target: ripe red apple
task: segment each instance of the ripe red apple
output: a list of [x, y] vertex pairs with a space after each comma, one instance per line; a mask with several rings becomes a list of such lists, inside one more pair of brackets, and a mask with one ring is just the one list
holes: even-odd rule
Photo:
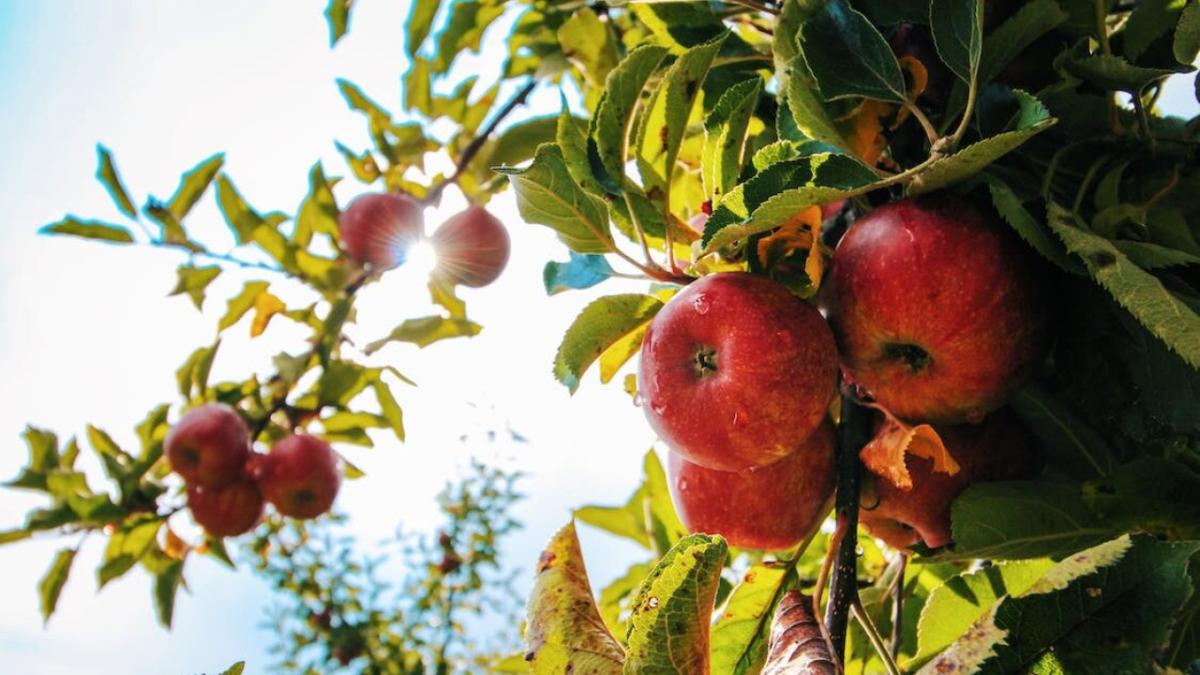
[[265, 456], [255, 462], [252, 470], [263, 495], [282, 515], [303, 519], [314, 518], [328, 511], [332, 505], [340, 486], [340, 474], [335, 453], [328, 443], [318, 437], [302, 434], [295, 434], [278, 441]]
[[424, 237], [424, 219], [422, 205], [408, 195], [393, 193], [367, 193], [359, 196], [352, 200], [342, 212], [338, 220], [340, 239], [345, 253], [352, 259], [384, 269], [394, 268], [404, 262], [410, 248]]
[[951, 543], [951, 508], [953, 500], [970, 485], [979, 482], [1020, 479], [1035, 476], [1041, 468], [1041, 457], [1031, 436], [1016, 416], [1005, 408], [992, 414], [981, 425], [960, 425], [936, 428], [946, 447], [959, 465], [959, 471], [953, 475], [933, 471], [930, 459], [907, 455], [907, 466], [913, 481], [912, 490], [899, 489], [887, 480], [872, 476], [865, 481], [859, 520], [873, 535], [899, 550], [921, 541], [933, 549]]
[[215, 487], [226, 485], [241, 476], [243, 467], [250, 453], [250, 441], [248, 429], [239, 413], [231, 407], [223, 404], [206, 404], [193, 409], [171, 428], [164, 442], [165, 454], [172, 469], [191, 484]]
[[1001, 223], [957, 197], [938, 195], [890, 203], [878, 208], [852, 225], [837, 247], [824, 288], [824, 300], [847, 378], [868, 391], [878, 403], [900, 418], [949, 424], [977, 420], [1004, 403], [1009, 393], [1044, 356], [1050, 343], [1048, 294], [1041, 265]]
[[642, 345], [638, 380], [647, 420], [661, 438], [686, 460], [711, 469], [736, 471], [780, 460], [798, 448], [824, 419], [835, 388], [837, 361], [832, 334], [817, 309], [789, 293], [783, 286], [765, 277], [739, 272], [712, 274], [691, 283], [662, 308], [649, 326]]
[[486, 286], [496, 280], [507, 264], [510, 251], [510, 239], [505, 226], [482, 206], [473, 205], [444, 222], [432, 235], [431, 240], [438, 257], [436, 273], [451, 282], [475, 288]]
[[726, 472], [706, 468], [688, 461], [675, 452], [670, 453], [668, 465], [670, 489], [676, 509], [682, 521], [691, 531], [722, 535], [733, 546], [773, 550], [791, 548], [805, 539], [830, 510], [835, 484], [834, 426], [827, 420], [794, 452], [769, 465], [752, 467], [738, 472]]
[[209, 487], [193, 484], [189, 485], [187, 491], [187, 503], [195, 521], [213, 536], [223, 537], [240, 535], [253, 529], [262, 516], [264, 503], [258, 488], [252, 480], [242, 479], [220, 487]]

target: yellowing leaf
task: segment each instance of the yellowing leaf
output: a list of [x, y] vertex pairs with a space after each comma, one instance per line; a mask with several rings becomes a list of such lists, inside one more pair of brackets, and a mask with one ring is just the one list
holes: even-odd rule
[[255, 315], [251, 325], [250, 332], [251, 337], [257, 337], [263, 333], [274, 315], [286, 310], [286, 305], [274, 295], [264, 290], [258, 294], [255, 300]]
[[769, 268], [784, 260], [797, 250], [807, 250], [804, 266], [804, 270], [812, 289], [818, 288], [825, 269], [827, 252], [819, 240], [819, 234], [822, 218], [822, 210], [820, 206], [811, 206], [802, 210], [773, 233], [759, 240], [758, 254], [763, 266]]
[[864, 163], [870, 166], [877, 164], [886, 146], [886, 140], [883, 135], [882, 119], [890, 116], [897, 110], [894, 105], [872, 99], [866, 99], [847, 117], [841, 120], [846, 128], [844, 135], [850, 150], [862, 159]]
[[166, 555], [176, 560], [183, 560], [189, 552], [190, 546], [183, 540], [168, 526], [165, 530], [163, 549]]
[[876, 433], [875, 437], [861, 450], [860, 457], [866, 467], [875, 474], [888, 480], [901, 489], [908, 490], [914, 486], [905, 462], [908, 453], [931, 460], [934, 471], [954, 475], [960, 467], [945, 447], [938, 433], [928, 424], [909, 426], [888, 415], [884, 424]]
[[527, 648], [525, 657], [533, 674], [573, 672], [582, 675], [616, 675], [621, 673], [625, 656], [623, 648], [607, 629], [593, 599], [573, 521], [555, 534], [539, 558], [535, 583], [529, 598], [524, 636]]

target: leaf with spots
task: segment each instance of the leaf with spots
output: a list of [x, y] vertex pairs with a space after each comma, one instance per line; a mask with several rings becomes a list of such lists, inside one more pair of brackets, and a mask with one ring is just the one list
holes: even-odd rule
[[622, 180], [627, 153], [625, 145], [634, 111], [647, 80], [664, 58], [667, 52], [665, 48], [653, 45], [644, 45], [630, 52], [607, 76], [604, 91], [589, 124], [588, 135], [588, 159], [594, 159], [593, 171], [598, 169], [605, 176], [596, 176], [607, 186], [617, 191]]
[[1111, 242], [1088, 231], [1081, 226], [1077, 215], [1054, 203], [1048, 206], [1048, 224], [1064, 243], [1069, 251], [1081, 259], [1091, 276], [1152, 333], [1194, 368], [1200, 369], [1200, 316], [1182, 300], [1166, 288], [1158, 278], [1136, 266], [1126, 255]]
[[642, 585], [632, 606], [627, 641], [628, 654], [624, 670], [626, 674], [647, 675], [686, 673], [705, 674], [709, 672], [709, 639], [711, 614], [727, 549], [723, 539], [706, 535], [692, 535], [681, 540], [661, 558]]
[[710, 202], [715, 202], [733, 186], [740, 172], [748, 126], [761, 92], [763, 81], [758, 77], [735, 84], [721, 96], [705, 120], [705, 141], [701, 162], [705, 195]]
[[625, 654], [620, 644], [608, 630], [595, 604], [573, 521], [555, 534], [539, 558], [535, 582], [529, 598], [524, 636], [527, 650], [525, 657], [533, 674], [614, 675], [621, 672]]
[[771, 618], [783, 595], [790, 572], [784, 565], [755, 565], [746, 572], [723, 606], [712, 627], [711, 640], [712, 668], [714, 672], [744, 675], [758, 672], [766, 658]]

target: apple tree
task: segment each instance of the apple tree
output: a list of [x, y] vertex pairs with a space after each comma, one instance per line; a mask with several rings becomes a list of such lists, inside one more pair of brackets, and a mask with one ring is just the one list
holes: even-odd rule
[[[108, 540], [100, 584], [139, 565], [150, 572], [165, 623], [189, 553], [204, 550], [228, 559], [220, 536], [182, 543], [170, 526], [185, 502], [182, 464], [163, 459], [164, 437], [200, 410], [233, 412], [247, 430], [236, 451], [253, 459], [214, 490], [241, 481], [273, 504], [257, 536], [271, 539], [306, 512], [268, 488], [256, 445], [370, 443], [369, 428], [404, 429], [391, 385], [405, 380], [398, 369], [363, 367], [343, 337], [357, 290], [399, 263], [425, 235], [421, 212], [453, 184], [479, 207], [510, 186], [524, 221], [553, 229], [568, 251], [543, 269], [548, 294], [618, 284], [635, 291], [602, 295], [567, 326], [551, 374], [573, 393], [595, 364], [602, 384], [618, 378], [667, 451], [646, 453], [640, 486], [616, 506], [581, 506], [539, 557], [522, 633], [526, 649], [490, 664], [491, 671], [536, 673], [1183, 672], [1200, 668], [1200, 506], [1200, 215], [1191, 190], [1200, 189], [1200, 120], [1167, 115], [1162, 97], [1200, 85], [1192, 67], [1200, 50], [1200, 6], [1196, 2], [1047, 0], [749, 0], [737, 2], [416, 1], [407, 22], [403, 122], [348, 81], [338, 82], [347, 102], [369, 122], [373, 148], [338, 147], [365, 195], [339, 207], [324, 167], [313, 166], [308, 196], [294, 214], [254, 210], [213, 156], [185, 175], [173, 197], [136, 207], [104, 148], [98, 174], [123, 213], [146, 230], [68, 217], [46, 231], [184, 251], [177, 292], [201, 304], [208, 281], [221, 273], [283, 273], [311, 287], [313, 304], [288, 308], [257, 278], [230, 301], [215, 343], [196, 350], [178, 372], [182, 403], [157, 407], [137, 429], [141, 452], [129, 453], [98, 428], [86, 434], [110, 487], [96, 491], [74, 464], [80, 444], [31, 427], [29, 464], [12, 486], [44, 492], [51, 501], [2, 541], [55, 534], [76, 539], [55, 558], [40, 590], [48, 616], [84, 537], [97, 532]], [[475, 206], [432, 235], [444, 263], [429, 285], [444, 314], [407, 320], [362, 351], [476, 334], [453, 286], [486, 284], [507, 259], [508, 235]], [[298, 321], [314, 331], [309, 352], [279, 355], [270, 374], [209, 384], [220, 335], [252, 312], [255, 336], [273, 320]], [[582, 523], [644, 546], [646, 557], [605, 588], [591, 588], [575, 528]], [[494, 84], [479, 94], [474, 77], [451, 83], [451, 66], [503, 16], [513, 17]], [[240, 247], [226, 255], [188, 237], [185, 216], [211, 186]], [[560, 88], [560, 112], [516, 121], [514, 113], [537, 86]], [[334, 43], [353, 26], [352, 3], [333, 0], [326, 11]], [[449, 175], [425, 175], [425, 156], [440, 151], [455, 159]], [[421, 122], [446, 119], [454, 132], [432, 137]], [[301, 503], [311, 503], [321, 491], [287, 483]], [[299, 463], [278, 460], [287, 476], [312, 477]]]

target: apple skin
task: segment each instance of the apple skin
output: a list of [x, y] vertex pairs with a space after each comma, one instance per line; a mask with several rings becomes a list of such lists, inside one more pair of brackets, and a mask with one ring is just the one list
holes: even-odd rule
[[733, 471], [772, 463], [796, 450], [824, 419], [835, 389], [837, 359], [832, 334], [816, 308], [791, 294], [781, 285], [764, 277], [741, 272], [727, 272], [702, 277], [679, 292], [652, 320], [642, 343], [638, 380], [646, 418], [659, 437], [686, 460], [711, 469]]
[[409, 249], [424, 237], [424, 218], [422, 205], [408, 195], [394, 193], [367, 193], [354, 198], [341, 213], [338, 220], [340, 240], [344, 251], [351, 258], [361, 263], [368, 263], [378, 268], [389, 269], [396, 267], [405, 261]]
[[299, 519], [314, 518], [328, 511], [336, 498], [341, 479], [336, 456], [331, 446], [320, 438], [304, 434], [295, 434], [279, 440], [267, 454], [254, 463], [252, 472], [265, 499], [273, 505], [280, 514]]
[[690, 462], [672, 451], [668, 459], [669, 484], [676, 511], [690, 531], [722, 535], [732, 546], [771, 550], [788, 549], [798, 544], [808, 536], [830, 510], [835, 486], [835, 437], [833, 424], [827, 420], [794, 452], [769, 465], [753, 467], [737, 472], [716, 471]]
[[189, 483], [214, 488], [228, 484], [239, 478], [250, 453], [250, 437], [245, 422], [236, 410], [225, 404], [206, 404], [191, 410], [171, 428], [164, 442], [164, 452], [172, 469]]
[[264, 501], [256, 484], [252, 480], [244, 479], [216, 488], [192, 484], [187, 487], [187, 503], [195, 521], [211, 535], [219, 537], [237, 536], [253, 529], [261, 519], [264, 508]]
[[438, 256], [438, 265], [435, 273], [451, 282], [474, 288], [483, 287], [495, 281], [506, 267], [510, 253], [510, 237], [502, 222], [481, 206], [473, 205], [446, 220], [430, 237]]
[[1010, 391], [1044, 358], [1051, 340], [1050, 311], [1045, 269], [1003, 225], [956, 196], [934, 195], [880, 206], [850, 227], [835, 251], [822, 298], [837, 341], [846, 379], [864, 388], [881, 405], [900, 418], [949, 424], [978, 420], [1003, 404]]
[[1042, 457], [1028, 431], [1016, 416], [1007, 409], [1000, 409], [978, 425], [960, 425], [936, 428], [947, 449], [959, 464], [960, 470], [953, 475], [933, 471], [931, 460], [909, 455], [906, 463], [913, 480], [912, 490], [904, 491], [883, 478], [868, 476], [865, 481], [859, 521], [871, 534], [897, 549], [903, 549], [922, 541], [931, 549], [951, 544], [951, 507], [954, 500], [970, 485], [981, 482], [1024, 479], [1034, 477], [1041, 469]]

